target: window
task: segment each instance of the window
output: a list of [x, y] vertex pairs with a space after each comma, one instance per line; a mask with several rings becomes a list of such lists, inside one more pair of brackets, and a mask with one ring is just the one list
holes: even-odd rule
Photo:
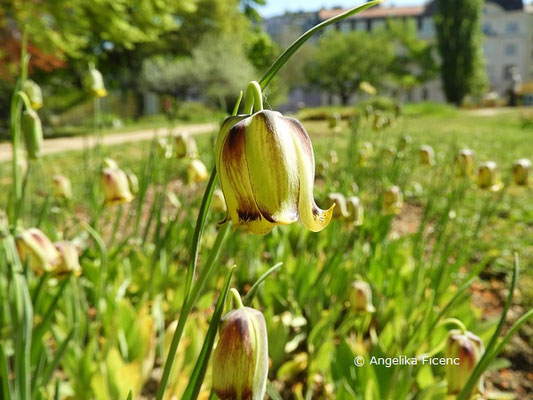
[[514, 44], [509, 44], [505, 45], [505, 55], [508, 56], [513, 56], [517, 54], [517, 46]]
[[511, 21], [506, 23], [506, 27], [505, 29], [506, 33], [511, 34], [515, 34], [519, 32], [519, 27], [518, 23], [514, 21]]
[[515, 67], [517, 66], [510, 64], [512, 65], [508, 65], [504, 66], [503, 71], [503, 78], [507, 80], [509, 80], [511, 77], [513, 69], [517, 68]]
[[483, 33], [487, 36], [494, 36], [496, 35], [496, 31], [495, 30], [490, 23], [486, 23], [484, 24], [483, 25], [483, 29], [482, 27]]

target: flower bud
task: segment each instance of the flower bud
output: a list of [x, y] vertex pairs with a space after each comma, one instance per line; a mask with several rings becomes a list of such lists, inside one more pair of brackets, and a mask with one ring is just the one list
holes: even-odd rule
[[375, 311], [375, 309], [372, 303], [372, 294], [371, 289], [368, 283], [363, 281], [356, 281], [352, 283], [350, 291], [349, 299], [352, 310], [358, 312], [367, 312], [371, 313]]
[[43, 106], [43, 100], [41, 88], [40, 89], [39, 85], [32, 80], [26, 79], [23, 86], [23, 90], [28, 97], [30, 101], [31, 107], [35, 110], [37, 110]]
[[464, 176], [469, 177], [474, 174], [475, 156], [475, 151], [468, 149], [461, 149], [455, 158], [455, 167], [457, 176]]
[[330, 193], [328, 196], [328, 201], [334, 203], [335, 207], [333, 210], [333, 219], [344, 219], [348, 217], [348, 213], [346, 201], [345, 196], [340, 193]]
[[76, 276], [81, 275], [81, 267], [79, 263], [78, 252], [77, 248], [73, 243], [65, 241], [55, 243], [55, 246], [58, 251], [60, 255], [60, 262], [57, 268], [53, 273], [57, 276], [64, 276], [72, 272]]
[[227, 211], [226, 204], [223, 193], [220, 189], [215, 189], [215, 190], [213, 194], [213, 207], [215, 211], [220, 212], [225, 212]]
[[172, 155], [173, 150], [171, 145], [166, 138], [159, 138], [157, 141], [157, 145], [159, 153], [162, 157], [169, 159], [173, 156]]
[[32, 110], [26, 110], [22, 113], [21, 122], [21, 128], [29, 160], [34, 160], [41, 157], [41, 151], [43, 139], [43, 135], [41, 121], [37, 113]]
[[119, 167], [116, 161], [110, 158], [104, 158], [103, 162], [104, 168], [117, 169], [119, 169]]
[[316, 204], [313, 197], [313, 191], [315, 168], [314, 155], [310, 138], [301, 123], [296, 119], [284, 117], [278, 112], [263, 110], [250, 116], [242, 115], [228, 118], [223, 124], [217, 141], [216, 152], [216, 166], [228, 208], [228, 217], [236, 227], [242, 226], [257, 234], [266, 234], [276, 226], [290, 224], [300, 219], [304, 226], [311, 231], [319, 231], [325, 228], [331, 220], [333, 209], [322, 211]]
[[197, 146], [195, 140], [186, 133], [182, 132], [175, 136], [174, 141], [176, 152], [177, 158], [198, 158], [198, 153]]
[[[484, 352], [484, 346], [482, 340], [478, 337], [470, 332], [463, 333], [459, 330], [451, 330], [448, 337], [445, 352], [445, 356], [453, 359], [458, 358], [459, 365], [447, 364], [445, 368], [448, 385], [448, 394], [453, 395], [459, 394], [466, 384], [477, 363], [478, 363]], [[483, 393], [483, 379], [481, 378], [477, 385], [476, 392]]]
[[87, 86], [91, 93], [95, 97], [107, 97], [107, 91], [105, 88], [103, 79], [102, 74], [98, 70], [94, 68], [90, 68], [87, 78]]
[[531, 168], [531, 160], [523, 158], [525, 159], [520, 159], [514, 162], [512, 170], [513, 179], [514, 183], [520, 186], [527, 186], [528, 184], [529, 175]]
[[398, 143], [398, 148], [400, 151], [406, 149], [409, 144], [410, 144], [412, 140], [410, 136], [406, 135], [402, 135], [399, 140]]
[[187, 169], [189, 182], [198, 183], [203, 182], [209, 179], [209, 174], [207, 169], [205, 165], [198, 159], [194, 159], [190, 161]]
[[137, 176], [132, 172], [129, 172], [125, 175], [127, 175], [128, 185], [129, 188], [131, 193], [135, 195], [136, 194], [138, 193], [139, 189], [139, 184]]
[[373, 96], [377, 94], [377, 91], [375, 87], [369, 83], [365, 81], [362, 81], [359, 86], [359, 89], [363, 92], [372, 96]]
[[430, 166], [435, 164], [435, 158], [434, 151], [432, 147], [427, 145], [423, 145], [419, 150], [420, 161], [422, 165]]
[[212, 372], [213, 389], [221, 400], [262, 400], [265, 394], [268, 369], [268, 341], [265, 321], [261, 312], [248, 307], [241, 307], [228, 313], [222, 318], [219, 336], [219, 341], [213, 353]]
[[120, 168], [105, 168], [102, 172], [102, 183], [104, 191], [106, 205], [125, 203], [131, 202], [134, 199], [129, 187], [127, 175]]
[[53, 187], [53, 193], [54, 197], [58, 198], [67, 199], [72, 199], [72, 189], [70, 180], [66, 176], [58, 174], [53, 176], [53, 181], [52, 179]]
[[383, 203], [383, 210], [386, 215], [397, 214], [400, 212], [403, 207], [403, 195], [400, 187], [396, 186], [392, 186], [387, 188], [384, 194]]
[[31, 228], [16, 236], [16, 245], [21, 262], [24, 263], [28, 262], [31, 269], [33, 269], [36, 274], [40, 275], [44, 272], [49, 272], [54, 270], [61, 261], [59, 252], [58, 252], [53, 244], [43, 232], [36, 228]]
[[359, 226], [363, 224], [364, 218], [364, 209], [359, 197], [355, 196], [350, 196], [352, 197], [347, 198], [346, 203], [347, 210], [348, 212], [348, 216], [349, 220], [353, 222], [355, 226]]
[[487, 189], [495, 191], [500, 188], [499, 181], [497, 164], [493, 161], [483, 162], [479, 167], [478, 172], [478, 187], [482, 189]]

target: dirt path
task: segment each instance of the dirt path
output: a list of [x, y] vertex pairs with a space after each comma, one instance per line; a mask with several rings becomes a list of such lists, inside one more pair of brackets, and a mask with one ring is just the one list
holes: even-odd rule
[[[153, 129], [119, 133], [113, 133], [104, 136], [103, 143], [106, 146], [113, 146], [128, 142], [148, 140], [152, 139], [157, 132], [161, 135], [165, 134], [166, 129]], [[57, 138], [44, 140], [43, 145], [43, 154], [46, 155], [65, 151], [82, 150], [84, 146], [84, 137], [79, 137]], [[217, 128], [216, 123], [205, 123], [203, 124], [191, 125], [180, 127], [185, 131], [192, 135], [210, 132]], [[10, 143], [2, 143], [0, 146], [0, 162], [11, 160], [12, 155]], [[92, 134], [89, 140], [89, 144], [92, 148], [96, 143]]]

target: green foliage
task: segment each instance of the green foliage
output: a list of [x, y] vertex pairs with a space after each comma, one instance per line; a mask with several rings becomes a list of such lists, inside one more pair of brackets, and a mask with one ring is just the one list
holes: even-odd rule
[[360, 31], [345, 33], [330, 31], [320, 40], [315, 54], [316, 58], [308, 65], [307, 76], [310, 82], [327, 91], [340, 97], [343, 104], [347, 104], [350, 98], [359, 88], [360, 83], [365, 81], [376, 87], [382, 87], [390, 72], [389, 68], [394, 58], [394, 46], [388, 39], [386, 34], [382, 32], [372, 34]]
[[441, 57], [441, 76], [446, 97], [448, 101], [460, 105], [467, 94], [479, 94], [486, 88], [486, 78], [482, 50], [481, 17], [483, 4], [483, 0], [437, 0], [437, 11], [435, 15], [435, 23], [439, 53]]

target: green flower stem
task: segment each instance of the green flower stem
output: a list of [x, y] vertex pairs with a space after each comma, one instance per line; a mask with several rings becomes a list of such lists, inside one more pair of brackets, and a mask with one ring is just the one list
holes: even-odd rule
[[240, 295], [238, 291], [234, 288], [233, 287], [230, 291], [232, 295], [235, 307], [235, 308], [239, 309], [244, 308], [244, 306]]
[[262, 89], [258, 82], [253, 81], [248, 84], [246, 92], [245, 105], [245, 110], [244, 110], [246, 114], [251, 115], [255, 109], [256, 112], [262, 110], [263, 108]]
[[444, 320], [438, 325], [454, 325], [458, 328], [460, 329], [463, 334], [466, 334], [467, 330], [465, 326], [459, 319], [453, 318], [448, 318]]
[[[178, 325], [174, 334], [168, 356], [165, 362], [163, 374], [156, 396], [156, 400], [162, 400], [175, 358], [178, 347], [188, 316], [195, 304], [200, 291], [203, 287], [212, 266], [217, 257], [224, 238], [229, 228], [229, 224], [224, 225], [219, 232], [217, 239], [209, 257], [194, 286], [193, 281], [196, 269], [200, 239], [207, 219], [207, 214], [214, 190], [217, 176], [216, 168], [214, 168], [204, 194], [198, 217], [191, 248], [184, 303], [178, 321]], [[276, 61], [258, 83], [260, 89], [264, 90], [283, 66], [302, 45], [315, 34], [330, 25], [340, 21], [366, 9], [380, 3], [382, 0], [375, 0], [350, 10], [335, 17], [325, 21], [306, 32], [289, 47]], [[252, 82], [247, 89], [252, 91], [254, 99], [258, 96], [257, 107], [262, 107], [262, 98], [257, 87]], [[242, 96], [242, 92], [235, 106], [233, 115], [237, 114]], [[250, 96], [246, 97], [247, 112], [249, 108]]]

